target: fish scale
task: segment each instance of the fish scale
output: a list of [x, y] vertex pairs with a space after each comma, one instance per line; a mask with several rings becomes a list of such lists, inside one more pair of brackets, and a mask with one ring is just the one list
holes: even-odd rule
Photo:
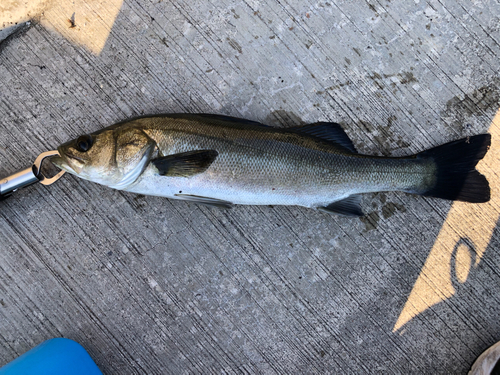
[[[231, 129], [233, 134], [222, 138], [221, 124], [216, 122], [207, 124], [183, 119], [170, 124], [170, 128], [179, 133], [177, 137], [166, 136], [163, 123], [159, 121], [152, 124], [155, 130], [144, 130], [157, 144], [162, 154], [179, 153], [197, 149], [214, 149], [219, 151], [219, 156], [204, 176], [198, 176], [196, 187], [202, 190], [211, 185], [216, 184], [222, 195], [218, 196], [241, 204], [297, 204], [310, 207], [333, 202], [353, 193], [384, 190], [394, 188], [398, 190], [410, 188], [421, 180], [416, 173], [427, 173], [426, 169], [422, 168], [422, 161], [381, 159], [375, 160], [371, 157], [341, 153], [335, 145], [323, 145], [299, 134], [271, 131], [261, 132], [246, 128]], [[236, 183], [238, 189], [256, 190], [258, 184], [260, 196], [249, 199], [235, 201], [235, 194], [227, 185]], [[144, 178], [126, 190], [133, 191], [148, 189], [148, 180]], [[182, 187], [185, 181], [171, 181], [175, 186]], [[407, 173], [398, 172], [398, 167], [405, 168]], [[189, 192], [198, 196], [200, 190]], [[352, 186], [361, 182], [366, 186]], [[241, 198], [242, 190], [235, 192]], [[271, 196], [262, 196], [263, 191]], [[412, 166], [414, 172], [409, 171]]]
[[[58, 149], [60, 155], [53, 162], [61, 168], [82, 178], [131, 192], [222, 206], [235, 204], [272, 205], [299, 205], [347, 215], [357, 215], [361, 213], [358, 194], [381, 191], [400, 191], [449, 199], [472, 201], [484, 201], [489, 198], [489, 187], [486, 179], [475, 170], [475, 165], [485, 154], [491, 142], [488, 134], [457, 141], [414, 155], [396, 158], [362, 155], [355, 152], [352, 143], [339, 125], [334, 123], [320, 123], [285, 129], [277, 129], [251, 121], [216, 115], [169, 114], [139, 118], [120, 123], [61, 145]], [[80, 148], [83, 137], [86, 145], [91, 144], [90, 149]]]

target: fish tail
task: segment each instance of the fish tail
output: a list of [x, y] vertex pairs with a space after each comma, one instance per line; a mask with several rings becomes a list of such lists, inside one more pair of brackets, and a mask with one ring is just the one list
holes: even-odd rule
[[491, 134], [483, 134], [465, 138], [445, 144], [417, 154], [417, 158], [430, 158], [435, 162], [436, 168], [435, 182], [434, 186], [421, 195], [451, 200], [456, 200], [475, 203], [482, 203], [490, 200], [490, 188], [487, 179], [475, 169], [476, 164], [484, 157], [491, 144]]

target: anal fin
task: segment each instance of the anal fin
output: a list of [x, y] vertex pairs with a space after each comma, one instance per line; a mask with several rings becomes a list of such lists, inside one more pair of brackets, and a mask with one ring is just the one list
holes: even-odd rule
[[338, 201], [334, 202], [329, 205], [325, 207], [318, 207], [318, 210], [329, 213], [339, 214], [345, 216], [356, 217], [365, 216], [361, 208], [361, 194], [355, 194], [348, 197]]
[[212, 198], [200, 196], [185, 194], [174, 194], [177, 199], [188, 201], [199, 204], [202, 204], [214, 207], [227, 209], [231, 208], [233, 204], [231, 202], [217, 199], [216, 198]]

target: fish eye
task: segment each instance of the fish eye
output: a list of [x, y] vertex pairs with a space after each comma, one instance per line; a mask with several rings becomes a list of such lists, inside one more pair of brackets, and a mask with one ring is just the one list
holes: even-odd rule
[[80, 152], [87, 152], [92, 146], [92, 137], [89, 135], [82, 135], [77, 139], [75, 148]]

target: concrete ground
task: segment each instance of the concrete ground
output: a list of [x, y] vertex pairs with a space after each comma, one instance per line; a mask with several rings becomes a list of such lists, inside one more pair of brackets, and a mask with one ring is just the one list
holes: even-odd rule
[[120, 192], [67, 175], [50, 187], [39, 185], [22, 190], [0, 204], [0, 366], [53, 336], [75, 339], [85, 347], [105, 374], [254, 373], [365, 373], [464, 374], [482, 350], [500, 339], [499, 215], [500, 95], [500, 4], [496, 1], [415, 0], [323, 1], [141, 0], [30, 2], [8, 0], [0, 6], [0, 75], [0, 177], [29, 166], [38, 154], [72, 138], [136, 115], [173, 112], [214, 113], [242, 117], [280, 127], [320, 121], [339, 121], [361, 153], [402, 157], [448, 141], [490, 131], [494, 144], [479, 167], [491, 182], [492, 201], [477, 206], [397, 193], [370, 194], [363, 197], [364, 218], [352, 219], [296, 207], [239, 206], [225, 211], [189, 203]]

